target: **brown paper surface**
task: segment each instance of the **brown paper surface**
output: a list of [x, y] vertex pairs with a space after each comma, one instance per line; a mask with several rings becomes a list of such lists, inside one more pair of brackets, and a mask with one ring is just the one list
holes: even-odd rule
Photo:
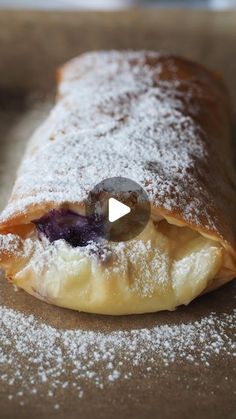
[[[17, 167], [20, 161], [26, 142], [33, 130], [45, 116], [50, 108], [55, 86], [55, 68], [70, 58], [86, 50], [120, 48], [148, 49], [163, 50], [182, 55], [199, 61], [222, 73], [230, 90], [234, 111], [236, 107], [236, 58], [235, 54], [236, 36], [236, 12], [215, 13], [204, 11], [142, 10], [115, 13], [73, 13], [0, 11], [0, 207], [2, 208], [11, 189]], [[161, 419], [186, 418], [218, 419], [235, 417], [236, 401], [235, 391], [236, 363], [232, 353], [212, 357], [209, 367], [199, 359], [199, 366], [177, 356], [174, 362], [155, 368], [147, 375], [147, 362], [141, 362], [135, 369], [130, 361], [126, 361], [124, 352], [124, 369], [131, 374], [128, 380], [123, 375], [112, 383], [105, 382], [104, 389], [97, 388], [91, 380], [83, 382], [84, 394], [81, 398], [70, 388], [61, 389], [54, 402], [40, 387], [36, 395], [23, 395], [24, 404], [20, 405], [21, 398], [15, 394], [20, 390], [20, 384], [10, 386], [1, 379], [5, 366], [0, 364], [0, 417], [4, 419], [13, 418], [111, 418], [157, 418]], [[38, 321], [57, 329], [111, 332], [147, 328], [164, 325], [192, 324], [215, 312], [217, 316], [232, 312], [235, 307], [236, 285], [234, 281], [216, 292], [199, 298], [188, 306], [173, 312], [115, 318], [78, 313], [50, 306], [33, 298], [22, 291], [15, 292], [3, 279], [0, 283], [0, 304], [26, 315], [33, 313]], [[163, 355], [156, 353], [156, 365]], [[225, 327], [225, 333], [230, 336], [234, 333]], [[72, 380], [68, 371], [67, 381]], [[61, 406], [55, 410], [55, 403]], [[13, 395], [12, 399], [8, 398], [9, 394]]]

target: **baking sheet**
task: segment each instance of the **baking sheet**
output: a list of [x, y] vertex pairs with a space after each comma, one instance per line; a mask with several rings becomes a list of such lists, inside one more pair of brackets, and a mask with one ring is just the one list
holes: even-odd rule
[[[1, 281], [0, 286], [0, 312], [9, 333], [11, 326], [19, 340], [19, 347], [14, 353], [12, 346], [17, 344], [14, 336], [9, 342], [9, 351], [4, 359], [1, 351], [6, 351], [6, 342], [0, 349], [0, 414], [2, 418], [66, 418], [156, 418], [234, 418], [236, 406], [236, 366], [232, 342], [235, 338], [233, 326], [236, 291], [236, 281], [211, 294], [201, 297], [187, 307], [183, 307], [174, 312], [115, 318], [78, 313], [47, 305]], [[166, 50], [193, 58], [218, 70], [224, 75], [231, 93], [234, 110], [236, 109], [236, 58], [234, 54], [236, 35], [236, 12], [224, 13], [156, 10], [143, 12], [137, 11], [110, 13], [0, 12], [0, 207], [6, 202], [27, 139], [50, 109], [55, 88], [54, 72], [57, 66], [82, 51], [105, 48], [148, 48]], [[60, 372], [60, 361], [56, 356], [52, 357], [59, 379], [57, 385], [46, 369], [46, 382], [39, 371], [45, 361], [37, 356], [47, 351], [33, 346], [37, 344], [36, 331], [38, 335], [38, 347], [50, 336], [64, 338], [67, 331], [71, 332], [76, 350], [89, 341], [87, 351], [78, 355], [85, 373], [73, 370], [76, 357], [60, 343], [51, 343], [52, 352], [61, 348], [65, 361]], [[22, 354], [24, 339], [20, 336], [22, 330], [30, 339]], [[152, 332], [151, 339], [162, 339], [153, 346], [148, 340], [148, 331]], [[22, 374], [11, 383], [10, 376], [20, 370]], [[97, 361], [94, 355], [93, 346], [98, 349]], [[107, 353], [112, 359], [99, 359]], [[200, 338], [206, 331], [204, 343]], [[34, 320], [28, 322], [33, 312]], [[126, 349], [124, 340], [130, 343]], [[214, 335], [217, 346], [214, 350]], [[32, 330], [31, 340], [29, 330], [31, 326]], [[188, 347], [188, 339], [193, 348]], [[220, 347], [219, 338], [223, 341]], [[35, 383], [30, 382], [33, 376]], [[91, 343], [91, 335], [95, 343]]]

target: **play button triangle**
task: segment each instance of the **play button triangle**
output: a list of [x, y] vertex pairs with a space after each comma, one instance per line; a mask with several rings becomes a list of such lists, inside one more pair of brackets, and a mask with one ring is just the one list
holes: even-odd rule
[[113, 222], [117, 220], [131, 212], [131, 211], [130, 207], [122, 203], [114, 198], [110, 198], [109, 201], [108, 205], [109, 215], [108, 217], [110, 222]]

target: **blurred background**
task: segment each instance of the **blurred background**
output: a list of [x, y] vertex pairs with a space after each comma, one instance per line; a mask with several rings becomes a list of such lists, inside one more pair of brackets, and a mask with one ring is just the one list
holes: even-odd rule
[[16, 8], [51, 9], [82, 9], [104, 10], [119, 9], [133, 7], [171, 7], [206, 8], [218, 10], [222, 10], [232, 8], [236, 9], [236, 0], [0, 0], [0, 7], [5, 8]]

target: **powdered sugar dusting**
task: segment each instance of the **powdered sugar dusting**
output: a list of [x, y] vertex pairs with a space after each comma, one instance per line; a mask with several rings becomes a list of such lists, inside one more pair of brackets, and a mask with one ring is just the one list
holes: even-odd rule
[[12, 254], [13, 255], [19, 252], [19, 248], [21, 243], [21, 240], [19, 236], [12, 234], [8, 234], [6, 235], [0, 235], [0, 247], [2, 252], [5, 253], [5, 252], [11, 255]]
[[[217, 314], [213, 312], [207, 316], [195, 321], [170, 325], [166, 324], [158, 325], [147, 328], [124, 330], [118, 330], [107, 332], [77, 329], [68, 330], [52, 327], [39, 320], [33, 315], [25, 315], [18, 311], [2, 306], [0, 310], [0, 379], [9, 389], [9, 399], [18, 398], [21, 403], [27, 402], [27, 398], [44, 393], [56, 406], [59, 392], [70, 388], [77, 393], [78, 398], [82, 398], [86, 387], [86, 383], [104, 390], [115, 381], [131, 379], [136, 373], [136, 369], [142, 369], [144, 377], [160, 369], [167, 368], [171, 363], [184, 361], [196, 365], [210, 366], [212, 360], [218, 357], [231, 358], [236, 356], [236, 343], [233, 338], [235, 329], [236, 309], [227, 314]], [[17, 393], [13, 394], [13, 388], [18, 388]]]
[[[212, 145], [212, 140], [198, 121], [202, 100], [211, 100], [217, 102], [219, 93], [215, 85], [212, 91], [212, 98], [208, 98], [205, 87], [208, 74], [204, 69], [195, 68], [195, 76], [185, 80], [181, 80], [177, 78], [178, 60], [150, 52], [108, 52], [88, 54], [66, 66], [61, 84], [59, 88], [60, 98], [46, 122], [37, 130], [32, 139], [26, 156], [20, 169], [13, 195], [14, 199], [2, 214], [1, 221], [8, 219], [15, 213], [26, 211], [27, 206], [53, 202], [57, 204], [68, 202], [77, 203], [86, 200], [88, 192], [100, 181], [108, 177], [117, 176], [124, 176], [134, 180], [144, 187], [154, 205], [161, 206], [170, 211], [179, 209], [186, 221], [201, 225], [202, 219], [207, 228], [220, 231], [220, 224], [215, 206], [215, 198], [209, 171], [208, 160]], [[164, 71], [170, 74], [169, 78], [161, 77]], [[220, 154], [215, 157], [217, 165], [221, 160]], [[215, 166], [214, 171], [221, 171], [221, 165]], [[216, 195], [220, 197], [220, 185]], [[199, 183], [199, 177], [205, 181]], [[204, 183], [207, 178], [209, 185]]]

